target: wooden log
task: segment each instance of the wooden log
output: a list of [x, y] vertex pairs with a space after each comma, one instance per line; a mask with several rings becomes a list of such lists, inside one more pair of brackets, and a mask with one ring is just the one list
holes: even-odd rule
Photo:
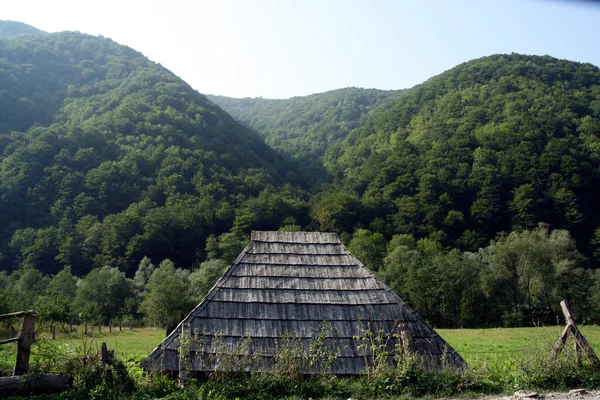
[[575, 339], [579, 346], [590, 363], [596, 368], [600, 368], [600, 360], [595, 353], [593, 349], [589, 344], [586, 339], [575, 325], [572, 325], [572, 331], [575, 337]]
[[22, 375], [27, 373], [29, 369], [29, 362], [31, 346], [35, 340], [35, 322], [36, 318], [35, 313], [28, 313], [23, 316], [23, 322], [19, 336], [17, 352], [17, 357], [13, 375]]
[[562, 300], [560, 303], [562, 310], [566, 320], [567, 325], [570, 324], [575, 325], [574, 319], [569, 308], [567, 300]]
[[[566, 336], [568, 335], [569, 331], [573, 333], [575, 340], [577, 362], [580, 363], [580, 358], [578, 350], [582, 351], [590, 363], [596, 368], [600, 368], [600, 361], [592, 348], [589, 344], [586, 339], [576, 326], [572, 315], [566, 300], [562, 300], [560, 304], [567, 323], [565, 330], [559, 339], [559, 341], [553, 350], [550, 358], [557, 356], [566, 341]], [[563, 341], [555, 356], [554, 353], [560, 343], [562, 339]]]
[[22, 317], [29, 314], [36, 315], [36, 313], [33, 309], [28, 311], [23, 311], [5, 314], [0, 315], [0, 321], [8, 319]]
[[571, 324], [567, 324], [567, 325], [561, 334], [551, 353], [550, 357], [550, 361], [555, 360], [558, 356], [562, 350], [568, 338], [569, 331], [570, 333], [571, 331]]
[[33, 377], [16, 376], [10, 377], [0, 377], [0, 397], [15, 395], [26, 395], [24, 396], [41, 394], [60, 393], [70, 388], [72, 384], [72, 378], [54, 374], [46, 374], [41, 376]]
[[0, 341], [0, 345], [3, 344], [7, 344], [12, 342], [16, 342], [20, 339], [18, 337], [14, 337], [14, 338], [7, 339]]

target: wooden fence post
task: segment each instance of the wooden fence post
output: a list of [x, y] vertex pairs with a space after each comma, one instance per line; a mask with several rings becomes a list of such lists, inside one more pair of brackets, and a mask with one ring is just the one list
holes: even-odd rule
[[109, 352], [107, 348], [107, 346], [105, 342], [102, 342], [101, 347], [101, 360], [104, 367], [109, 364], [111, 363]]
[[183, 386], [186, 382], [191, 360], [191, 325], [188, 323], [182, 323], [181, 328], [179, 350], [179, 383]]
[[581, 363], [581, 351], [584, 354], [592, 366], [600, 369], [600, 361], [592, 348], [589, 344], [586, 339], [576, 326], [572, 315], [566, 300], [562, 300], [560, 304], [567, 324], [551, 353], [550, 360], [554, 360], [561, 351], [565, 344], [569, 333], [573, 334], [575, 341], [576, 359], [577, 363]]
[[413, 344], [412, 335], [410, 330], [402, 330], [400, 333], [401, 338], [402, 342], [402, 346], [404, 351], [404, 354], [408, 356], [414, 354], [414, 349]]
[[36, 315], [34, 311], [28, 312], [23, 316], [23, 321], [20, 333], [18, 339], [17, 357], [13, 375], [23, 375], [27, 373], [29, 369], [29, 362], [31, 346], [35, 339], [35, 325]]

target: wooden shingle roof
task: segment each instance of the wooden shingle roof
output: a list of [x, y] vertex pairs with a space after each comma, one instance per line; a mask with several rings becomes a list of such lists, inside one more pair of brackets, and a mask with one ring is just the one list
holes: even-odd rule
[[388, 349], [401, 342], [398, 333], [402, 330], [409, 330], [414, 351], [435, 364], [441, 365], [443, 357], [446, 363], [462, 368], [466, 365], [463, 359], [399, 297], [365, 268], [345, 247], [334, 233], [304, 232], [252, 232], [250, 242], [205, 298], [153, 352], [145, 364], [148, 370], [176, 371], [179, 367], [179, 351], [181, 331], [189, 329], [192, 335], [190, 369], [196, 371], [212, 371], [215, 367], [215, 352], [242, 352], [265, 358], [266, 370], [283, 338], [292, 338], [308, 348], [317, 333], [325, 327], [326, 344], [335, 354], [335, 362], [330, 365], [329, 373], [355, 375], [363, 373], [369, 361], [356, 336], [364, 336], [363, 329], [388, 335], [397, 333], [388, 339]]

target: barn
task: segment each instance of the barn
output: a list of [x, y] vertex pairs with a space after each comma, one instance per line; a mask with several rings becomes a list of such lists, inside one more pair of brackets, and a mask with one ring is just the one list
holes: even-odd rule
[[145, 370], [211, 372], [219, 369], [272, 370], [280, 362], [289, 362], [295, 358], [307, 361], [299, 364], [304, 374], [325, 372], [343, 375], [361, 375], [375, 362], [372, 351], [364, 346], [378, 337], [382, 339], [377, 351], [388, 351], [387, 362], [394, 363], [394, 355], [410, 352], [430, 365], [437, 366], [444, 364], [463, 368], [467, 365], [460, 355], [450, 346], [396, 294], [378, 279], [345, 248], [335, 233], [305, 232], [276, 232], [256, 231], [251, 233], [250, 242], [202, 301], [152, 353], [144, 363]]

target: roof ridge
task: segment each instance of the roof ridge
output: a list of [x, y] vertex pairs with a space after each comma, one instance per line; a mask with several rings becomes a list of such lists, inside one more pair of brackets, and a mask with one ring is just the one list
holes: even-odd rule
[[341, 243], [336, 233], [328, 232], [293, 232], [271, 231], [252, 231], [250, 237], [250, 241], [269, 242], [294, 243], [301, 242], [307, 244], [322, 244], [326, 243], [335, 244]]

